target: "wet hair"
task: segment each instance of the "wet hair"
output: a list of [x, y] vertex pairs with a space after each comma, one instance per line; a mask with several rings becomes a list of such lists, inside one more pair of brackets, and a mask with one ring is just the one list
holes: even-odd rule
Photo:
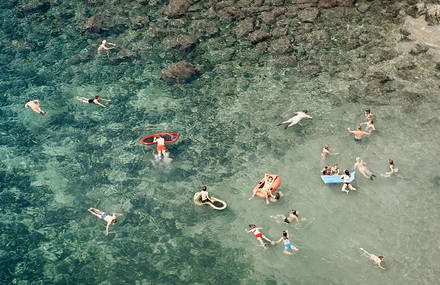
[[394, 165], [394, 163], [392, 159], [389, 159], [389, 163], [390, 165]]
[[349, 170], [345, 170], [344, 172], [346, 175], [350, 175], [350, 174]]
[[374, 124], [373, 120], [370, 120], [370, 123], [373, 124]]
[[206, 191], [207, 189], [206, 185], [205, 187], [204, 185], [202, 188], [202, 191]]
[[256, 225], [254, 224], [249, 224], [249, 227], [252, 228], [256, 227]]
[[371, 113], [371, 112], [370, 108], [369, 108], [364, 111], [367, 113]]
[[327, 143], [324, 147], [325, 149], [329, 149], [329, 145]]
[[267, 178], [273, 180], [273, 178], [274, 177], [270, 176]]
[[99, 99], [100, 98], [97, 94], [95, 97], [95, 99]]
[[116, 218], [115, 220], [114, 218], [111, 222], [111, 224], [116, 224], [117, 222]]
[[280, 193], [276, 193], [275, 198], [275, 199], [279, 200], [281, 197]]
[[27, 103], [31, 101], [28, 99], [25, 100], [26, 104]]
[[361, 126], [359, 126], [358, 125], [357, 130], [361, 130]]
[[308, 110], [304, 110], [301, 112], [308, 113]]
[[378, 257], [382, 262], [384, 259], [384, 257], [382, 256], [378, 256]]
[[292, 208], [291, 213], [296, 216], [298, 215], [296, 210], [293, 210]]
[[288, 238], [288, 233], [285, 231], [282, 232], [283, 237]]

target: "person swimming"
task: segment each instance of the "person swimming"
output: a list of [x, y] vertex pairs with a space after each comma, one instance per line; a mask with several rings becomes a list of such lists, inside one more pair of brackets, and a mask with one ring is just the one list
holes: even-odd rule
[[277, 202], [284, 196], [282, 192], [278, 192], [274, 195], [273, 196], [271, 192], [269, 192], [269, 201], [275, 203], [273, 202]]
[[277, 219], [281, 218], [283, 223], [288, 224], [292, 223], [293, 219], [297, 221], [295, 222], [306, 221], [306, 218], [302, 217], [303, 218], [300, 218], [298, 213], [296, 210], [292, 209], [287, 216], [282, 215], [282, 214], [271, 216], [271, 218], [275, 218]]
[[398, 168], [395, 165], [393, 160], [392, 159], [388, 159], [388, 160], [390, 171], [385, 173], [385, 174], [389, 176], [394, 173], [397, 173], [398, 172]]
[[366, 125], [366, 127], [365, 131], [370, 133], [374, 130], [376, 130], [374, 123], [374, 121], [373, 120], [369, 120], [369, 121], [361, 123], [360, 126], [365, 125]]
[[204, 185], [201, 190], [201, 201], [202, 203], [209, 202], [214, 203], [209, 196], [207, 189], [206, 185], [205, 187]]
[[278, 124], [279, 127], [279, 125], [288, 124], [285, 128], [286, 129], [295, 125], [300, 122], [303, 118], [308, 118], [312, 119], [313, 118], [309, 115], [307, 115], [308, 111], [306, 110], [302, 110], [304, 111], [297, 112], [295, 113], [296, 115], [289, 119]]
[[366, 167], [366, 163], [359, 158], [361, 157], [356, 157], [356, 162], [354, 165], [353, 170], [354, 172], [357, 168], [361, 174], [366, 178], [373, 180], [376, 175], [375, 175]]
[[154, 137], [153, 142], [157, 142], [157, 152], [160, 159], [162, 159], [166, 157], [166, 153], [165, 138], [164, 140], [163, 136], [159, 135], [158, 137]]
[[357, 191], [357, 189], [352, 186], [350, 180], [350, 174], [349, 170], [345, 170], [343, 175], [342, 175], [341, 179], [345, 180], [344, 181], [341, 191], [346, 192], [348, 196], [349, 191], [346, 189], [348, 188], [353, 191]]
[[366, 109], [364, 112], [364, 114], [366, 118], [367, 119], [369, 120], [372, 119], [374, 116], [373, 112], [372, 114], [370, 108]]
[[116, 219], [117, 216], [122, 216], [122, 214], [116, 213], [111, 214], [113, 215], [109, 215], [102, 211], [98, 209], [94, 208], [89, 208], [88, 211], [94, 215], [107, 222], [106, 231], [106, 235], [108, 235], [108, 232], [110, 225], [115, 224], [116, 224], [117, 220]]
[[323, 148], [321, 154], [320, 153], [321, 160], [325, 160], [327, 157], [328, 156], [332, 155], [336, 155], [339, 153], [331, 153], [329, 149], [330, 149], [329, 145], [327, 143]]
[[[278, 243], [282, 241], [284, 246], [284, 250], [283, 253], [288, 254], [292, 254], [293, 250], [294, 251], [298, 251], [298, 247], [297, 249], [294, 245], [292, 245], [289, 239], [289, 235], [287, 230], [286, 230], [282, 232], [282, 237], [275, 243]], [[289, 252], [289, 248], [292, 251], [292, 252]]]
[[331, 175], [331, 167], [328, 165], [326, 165], [321, 171], [322, 175]]
[[384, 260], [384, 257], [382, 256], [377, 256], [368, 252], [362, 248], [359, 249], [364, 253], [361, 254], [367, 257], [375, 263], [379, 268], [384, 269], [386, 269], [381, 265]]
[[42, 115], [44, 115], [47, 113], [40, 108], [40, 104], [39, 100], [32, 100], [26, 99], [25, 102], [26, 102], [25, 106], [26, 110], [27, 108], [31, 108], [33, 111]]
[[361, 126], [359, 126], [358, 125], [357, 130], [353, 131], [349, 129], [351, 128], [347, 128], [348, 132], [353, 133], [354, 135], [354, 139], [356, 142], [360, 142], [362, 140], [362, 136], [364, 135], [368, 135], [372, 134], [370, 132], [366, 132], [361, 130]]
[[99, 96], [95, 96], [94, 98], [90, 99], [83, 97], [77, 96], [76, 99], [82, 102], [91, 104], [95, 104], [102, 107], [107, 107], [98, 101], [102, 101], [105, 102], [109, 102], [112, 100], [106, 99], [104, 99]]
[[105, 40], [104, 39], [98, 48], [98, 55], [101, 55], [101, 52], [104, 50], [108, 52], [110, 50], [115, 48], [116, 46], [115, 44], [108, 42]]
[[253, 233], [257, 239], [260, 243], [261, 246], [265, 249], [266, 249], [266, 247], [264, 243], [263, 239], [269, 242], [273, 245], [274, 243], [275, 242], [271, 240], [264, 236], [259, 230], [263, 229], [261, 228], [257, 228], [256, 225], [252, 224], [250, 224], [249, 226], [250, 230], [244, 230], [249, 233]]

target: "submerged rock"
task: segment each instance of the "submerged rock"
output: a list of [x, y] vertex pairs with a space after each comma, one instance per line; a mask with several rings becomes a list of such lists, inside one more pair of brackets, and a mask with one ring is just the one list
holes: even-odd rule
[[271, 46], [270, 46], [269, 50], [271, 53], [280, 54], [285, 54], [291, 52], [293, 49], [293, 47], [289, 38], [287, 37], [282, 37], [272, 42]]
[[254, 31], [254, 18], [250, 17], [241, 21], [236, 25], [235, 32], [238, 38], [240, 38]]
[[288, 56], [281, 56], [275, 60], [275, 65], [282, 68], [290, 67], [293, 67], [297, 65], [297, 59], [295, 55], [292, 55]]
[[266, 40], [270, 38], [271, 38], [271, 34], [268, 33], [262, 30], [257, 30], [250, 34], [248, 38], [250, 42], [254, 43], [255, 44]]
[[194, 67], [189, 63], [185, 61], [179, 61], [181, 62], [174, 63], [169, 65], [165, 68], [161, 70], [161, 79], [168, 82], [184, 82], [188, 81], [195, 75], [196, 71]]
[[311, 22], [315, 21], [319, 14], [319, 9], [317, 8], [309, 8], [302, 10], [298, 11], [298, 17], [301, 21], [306, 22]]
[[192, 5], [193, 1], [191, 0], [170, 0], [168, 5], [167, 6], [164, 11], [164, 14], [169, 17], [177, 17], [183, 15], [189, 8]]

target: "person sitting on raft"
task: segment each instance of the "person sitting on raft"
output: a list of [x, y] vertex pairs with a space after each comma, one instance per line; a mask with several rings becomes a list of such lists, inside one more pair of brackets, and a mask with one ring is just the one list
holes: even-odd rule
[[292, 209], [288, 215], [287, 217], [283, 215], [279, 215], [271, 216], [273, 218], [281, 218], [283, 219], [283, 223], [288, 224], [292, 222], [294, 220], [296, 220], [296, 222], [305, 221], [306, 221], [306, 218], [299, 218], [298, 212], [296, 210]]
[[321, 171], [322, 175], [331, 175], [331, 167], [328, 165], [326, 165]]
[[201, 190], [201, 201], [202, 203], [209, 202], [214, 203], [209, 196], [207, 189], [206, 185], [205, 187], [204, 185]]
[[289, 248], [292, 251], [298, 251], [298, 248], [291, 244], [289, 240], [289, 235], [287, 230], [286, 230], [282, 232], [282, 236], [276, 243], [283, 241], [284, 246], [284, 250], [283, 253], [288, 254], [292, 254], [292, 252], [289, 252]]
[[160, 134], [159, 137], [154, 137], [153, 142], [157, 142], [157, 150], [159, 158], [161, 159], [165, 158], [166, 152], [165, 140]]
[[78, 100], [85, 103], [95, 104], [102, 107], [107, 107], [98, 101], [109, 102], [112, 100], [100, 98], [100, 96], [96, 95], [94, 98], [90, 99], [89, 99], [82, 97], [76, 97], [77, 99]]
[[338, 166], [338, 164], [335, 164], [332, 168], [331, 166], [331, 171], [330, 169], [331, 175], [338, 175], [340, 174], [340, 170]]
[[360, 126], [365, 125], [366, 125], [366, 127], [365, 131], [370, 133], [374, 130], [376, 130], [373, 120], [369, 120], [369, 121], [361, 123]]
[[109, 226], [113, 224], [116, 224], [117, 220], [116, 219], [117, 216], [122, 216], [122, 214], [117, 213], [113, 213], [111, 216], [100, 210], [95, 208], [89, 208], [88, 211], [94, 215], [107, 222], [106, 231], [106, 235], [108, 235]]
[[250, 200], [256, 195], [257, 191], [260, 191], [264, 193], [266, 200], [266, 204], [270, 204], [269, 203], [268, 197], [272, 195], [271, 193], [272, 189], [271, 186], [273, 182], [273, 177], [267, 174], [265, 174], [265, 180], [264, 184], [262, 188], [257, 188], [253, 191], [252, 196], [248, 199]]
[[358, 125], [357, 130], [353, 131], [349, 128], [347, 128], [348, 132], [355, 134], [354, 135], [354, 139], [356, 142], [360, 142], [362, 140], [362, 136], [365, 135], [369, 135], [372, 133], [370, 132], [366, 132], [361, 130], [361, 126], [359, 126]]
[[366, 178], [373, 180], [376, 175], [375, 175], [366, 167], [366, 163], [358, 157], [356, 157], [356, 163], [354, 164], [353, 171], [357, 169], [358, 169], [361, 174]]
[[25, 107], [26, 109], [30, 107], [33, 111], [42, 115], [44, 115], [47, 113], [40, 108], [40, 104], [39, 100], [35, 100], [29, 101], [31, 100], [27, 99], [24, 101], [26, 102]]
[[259, 230], [263, 229], [261, 228], [257, 228], [256, 225], [252, 224], [250, 225], [249, 226], [250, 230], [244, 230], [249, 233], [251, 233], [252, 232], [260, 243], [261, 246], [265, 249], [266, 249], [266, 247], [264, 243], [263, 239], [269, 242], [273, 245], [274, 243], [275, 242], [271, 240], [264, 236]]
[[328, 157], [326, 156], [335, 155], [339, 154], [337, 153], [331, 153], [329, 150], [329, 146], [327, 143], [323, 148], [321, 154], [320, 153], [321, 160], [324, 160]]
[[367, 257], [375, 263], [379, 268], [384, 269], [381, 264], [384, 260], [384, 257], [382, 256], [377, 256], [368, 252], [362, 248], [359, 249], [364, 253], [360, 254], [363, 255]]
[[344, 181], [341, 191], [346, 192], [348, 196], [349, 191], [346, 189], [348, 186], [349, 190], [356, 191], [358, 190], [352, 186], [350, 180], [350, 174], [349, 170], [345, 170], [344, 174], [342, 175], [341, 179], [345, 180]]

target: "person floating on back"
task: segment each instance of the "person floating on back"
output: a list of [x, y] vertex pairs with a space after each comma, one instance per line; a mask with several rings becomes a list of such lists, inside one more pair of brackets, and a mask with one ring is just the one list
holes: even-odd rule
[[323, 148], [321, 154], [320, 153], [321, 160], [325, 160], [327, 157], [328, 156], [332, 155], [336, 155], [339, 153], [332, 153], [330, 152], [330, 148], [328, 144], [326, 144]]
[[114, 49], [116, 46], [115, 44], [108, 42], [105, 40], [103, 40], [101, 44], [98, 48], [98, 55], [101, 55], [101, 52], [104, 50], [108, 52], [108, 50]]
[[[283, 253], [288, 254], [292, 254], [293, 251], [298, 251], [298, 247], [297, 249], [294, 245], [292, 245], [289, 239], [289, 235], [287, 230], [286, 230], [282, 232], [282, 237], [277, 241], [276, 242], [278, 243], [282, 241], [284, 245], [284, 249]], [[290, 248], [291, 252], [289, 250]]]
[[35, 100], [29, 101], [31, 100], [26, 99], [25, 109], [30, 108], [37, 113], [42, 114], [40, 115], [44, 115], [47, 113], [40, 108], [40, 104], [39, 100]]
[[273, 245], [274, 243], [274, 241], [272, 241], [263, 235], [259, 230], [263, 229], [261, 228], [257, 228], [256, 225], [252, 224], [250, 225], [249, 226], [250, 230], [246, 230], [246, 232], [251, 233], [253, 233], [257, 239], [260, 243], [261, 246], [265, 249], [266, 249], [266, 247], [264, 243], [263, 239], [269, 242]]
[[386, 269], [380, 264], [384, 261], [384, 257], [382, 256], [377, 256], [368, 252], [362, 248], [359, 249], [364, 253], [361, 254], [367, 257], [375, 263], [379, 268], [384, 269]]
[[285, 127], [286, 130], [288, 127], [291, 127], [298, 123], [304, 118], [308, 118], [312, 119], [312, 117], [306, 114], [309, 112], [306, 110], [302, 110], [304, 111], [297, 112], [295, 113], [296, 115], [286, 121], [284, 121], [278, 124], [279, 125], [288, 124]]
[[358, 169], [361, 174], [366, 178], [373, 180], [376, 175], [375, 175], [366, 167], [366, 163], [358, 157], [356, 157], [356, 163], [354, 164], [353, 171], [357, 169]]
[[106, 229], [106, 235], [108, 235], [109, 226], [113, 224], [116, 224], [117, 220], [116, 219], [117, 216], [122, 216], [122, 214], [117, 213], [113, 213], [111, 216], [100, 210], [95, 208], [89, 208], [88, 211], [94, 215], [107, 222]]
[[99, 96], [95, 96], [94, 98], [90, 99], [88, 99], [84, 97], [77, 96], [76, 99], [82, 102], [86, 103], [95, 104], [102, 107], [107, 107], [98, 101], [102, 101], [105, 102], [109, 102], [112, 100], [100, 98]]
[[165, 158], [166, 154], [166, 151], [165, 140], [160, 134], [158, 137], [154, 137], [153, 142], [157, 142], [157, 150], [159, 158], [160, 159], [161, 159]]

